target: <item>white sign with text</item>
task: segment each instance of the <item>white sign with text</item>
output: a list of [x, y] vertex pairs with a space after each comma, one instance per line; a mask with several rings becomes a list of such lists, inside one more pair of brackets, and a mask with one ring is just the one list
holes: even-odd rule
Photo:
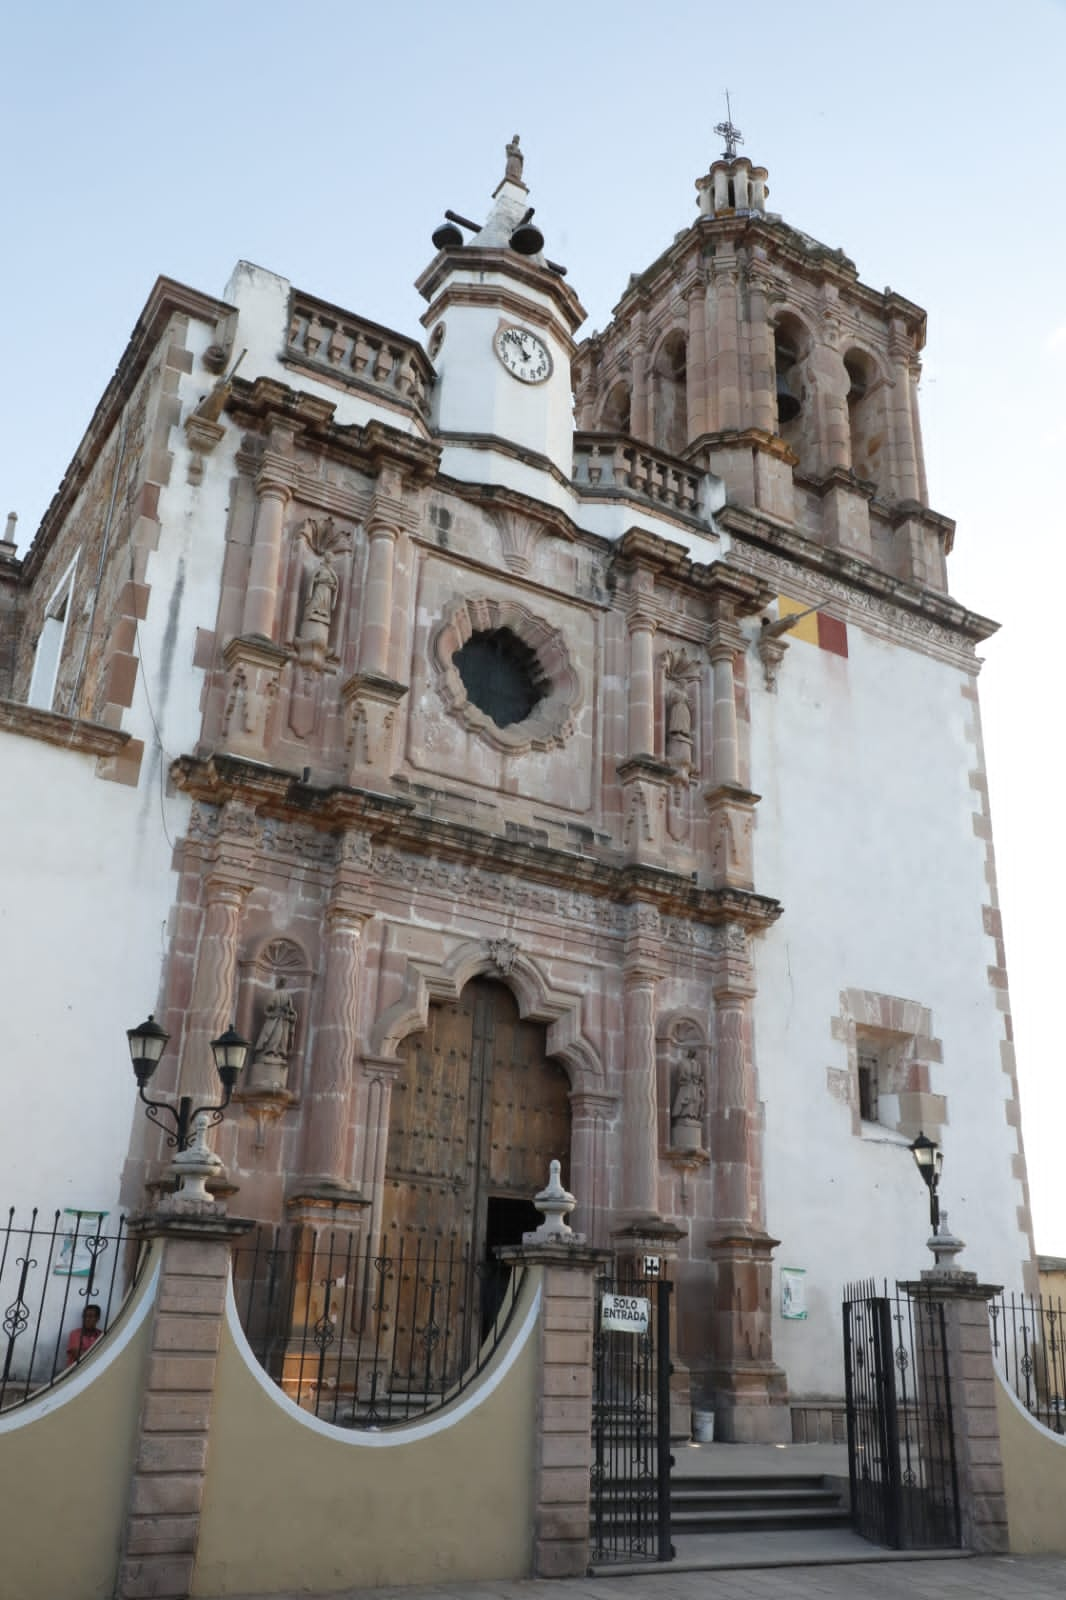
[[604, 1293], [601, 1303], [601, 1327], [605, 1330], [642, 1334], [648, 1331], [650, 1312], [650, 1301], [646, 1298], [632, 1297]]

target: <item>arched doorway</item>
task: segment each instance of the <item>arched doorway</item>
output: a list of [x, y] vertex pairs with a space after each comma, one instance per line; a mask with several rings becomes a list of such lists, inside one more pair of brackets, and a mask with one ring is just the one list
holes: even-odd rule
[[514, 996], [504, 984], [479, 977], [468, 984], [457, 999], [432, 1004], [425, 1030], [405, 1040], [398, 1053], [403, 1066], [392, 1090], [383, 1215], [386, 1249], [411, 1248], [421, 1239], [454, 1240], [492, 1273], [495, 1246], [520, 1242], [522, 1232], [534, 1228], [541, 1220], [530, 1199], [546, 1183], [550, 1159], [561, 1160], [564, 1184], [569, 1176], [570, 1125], [569, 1084], [564, 1068], [547, 1058], [545, 1026], [521, 1019]]

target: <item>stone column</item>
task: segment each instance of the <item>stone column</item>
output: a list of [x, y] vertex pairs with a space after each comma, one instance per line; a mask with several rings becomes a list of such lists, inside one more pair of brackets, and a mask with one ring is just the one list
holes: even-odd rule
[[199, 1535], [219, 1346], [224, 1318], [231, 1248], [254, 1224], [250, 1221], [228, 1218], [220, 1205], [195, 1208], [175, 1197], [154, 1213], [131, 1221], [130, 1234], [161, 1241], [162, 1264], [140, 1413], [136, 1451], [115, 1591], [116, 1600], [186, 1600], [191, 1592]]
[[394, 563], [398, 528], [379, 520], [372, 520], [367, 529], [369, 549], [366, 573], [360, 647], [360, 672], [387, 678], [388, 673]]
[[533, 1570], [536, 1577], [585, 1577], [590, 1561], [590, 1497], [592, 1457], [593, 1355], [596, 1276], [609, 1253], [588, 1247], [576, 1234], [566, 1243], [531, 1242], [499, 1252], [502, 1260], [541, 1271], [541, 1299], [533, 1520]]
[[744, 647], [743, 635], [730, 617], [718, 616], [712, 624], [708, 652], [712, 666], [713, 694], [712, 788], [740, 784], [738, 724], [737, 720], [734, 663], [736, 652]]
[[295, 478], [291, 457], [295, 435], [293, 428], [274, 425], [256, 483], [258, 503], [245, 598], [242, 631], [244, 635], [255, 635], [274, 640], [285, 510], [292, 497]]
[[718, 431], [736, 429], [742, 427], [739, 358], [739, 331], [737, 297], [737, 268], [735, 259], [731, 254], [715, 259], [713, 264], [716, 299], [717, 357], [711, 385], [718, 395]]
[[687, 376], [688, 429], [690, 440], [710, 431], [713, 425], [709, 392], [709, 381], [707, 347], [707, 293], [705, 280], [692, 285], [687, 298], [688, 324]]
[[708, 1240], [716, 1274], [710, 1300], [708, 1339], [717, 1437], [737, 1442], [791, 1442], [791, 1423], [785, 1375], [774, 1363], [772, 1350], [771, 1255], [777, 1242], [766, 1233], [763, 1214], [761, 1146], [762, 1134], [751, 1051], [750, 1001], [755, 989], [742, 928], [723, 928], [723, 953], [716, 959], [712, 983], [715, 1005], [715, 1060], [710, 1119], [714, 1225]]
[[582, 1232], [595, 1242], [602, 1239], [602, 1220], [610, 1204], [605, 1182], [608, 1168], [608, 1124], [617, 1112], [617, 1099], [614, 1095], [576, 1089], [571, 1095], [571, 1148], [570, 1185], [581, 1198], [574, 1216]]
[[221, 1089], [209, 1043], [233, 1022], [236, 993], [237, 962], [242, 911], [251, 887], [251, 879], [234, 876], [230, 869], [215, 870], [206, 878], [204, 911], [189, 1008], [189, 1022], [181, 1057], [179, 1093], [206, 1101], [216, 1100]]
[[886, 394], [895, 461], [894, 484], [897, 500], [918, 500], [920, 491], [913, 423], [911, 385], [911, 362], [915, 351], [903, 325], [893, 322], [889, 347], [892, 360], [892, 385]]
[[358, 994], [361, 935], [372, 913], [355, 909], [335, 899], [326, 911], [325, 986], [319, 1025], [316, 1034], [311, 1079], [304, 1110], [303, 1173], [300, 1196], [327, 1194], [338, 1199], [354, 1194], [348, 1147], [355, 1068], [358, 1046]]
[[[997, 1383], [989, 1327], [988, 1302], [1001, 1292], [999, 1286], [980, 1284], [975, 1273], [955, 1268], [937, 1268], [921, 1272], [919, 1281], [898, 1285], [919, 1302], [915, 1308], [916, 1319], [929, 1305], [943, 1307], [951, 1413], [963, 1548], [982, 1554], [1005, 1554], [1009, 1548], [1007, 1512], [996, 1398]], [[926, 1332], [933, 1332], [935, 1348], [927, 1352], [934, 1363], [939, 1355], [939, 1317], [927, 1321]], [[939, 1401], [939, 1381], [931, 1402]], [[917, 1372], [914, 1380], [921, 1385], [924, 1374]]]
[[770, 322], [770, 308], [773, 285], [764, 272], [754, 269], [748, 275], [749, 299], [749, 336], [751, 351], [751, 387], [750, 410], [751, 426], [770, 434], [777, 433], [776, 361], [773, 331]]
[[655, 754], [655, 720], [653, 642], [656, 624], [653, 618], [636, 608], [628, 617], [629, 645], [629, 684], [627, 726], [627, 747], [630, 758]]
[[640, 310], [633, 319], [630, 345], [631, 367], [631, 408], [630, 433], [637, 440], [649, 441], [649, 421], [647, 351], [644, 313]]
[[627, 956], [624, 974], [623, 1010], [624, 1054], [622, 1124], [622, 1180], [621, 1211], [630, 1219], [658, 1218], [658, 1121], [655, 1031], [658, 968], [643, 950]]

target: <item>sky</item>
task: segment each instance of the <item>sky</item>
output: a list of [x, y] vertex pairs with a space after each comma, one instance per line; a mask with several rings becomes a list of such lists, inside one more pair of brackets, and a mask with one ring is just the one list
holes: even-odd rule
[[430, 235], [446, 207], [477, 218], [502, 172], [503, 144], [519, 131], [539, 226], [589, 312], [584, 333], [605, 325], [631, 271], [643, 269], [694, 216], [694, 181], [717, 155], [727, 87], [747, 155], [770, 169], [770, 210], [854, 259], [864, 283], [897, 289], [930, 313], [921, 395], [931, 506], [959, 523], [949, 582], [954, 597], [1003, 625], [986, 647], [980, 687], [1038, 1250], [1066, 1256], [1066, 1080], [1061, 1069], [1062, 909], [1066, 895], [1062, 824], [1059, 596], [1064, 590], [1061, 464], [1066, 443], [1066, 226], [1064, 222], [1066, 5], [1050, 0], [895, 0], [891, 7], [862, 0], [764, 0], [746, 7], [733, 0], [539, 0], [535, 6], [407, 0], [404, 5], [183, 0], [182, 6], [42, 1], [7, 9], [1, 31], [5, 86], [0, 161], [0, 282], [8, 309], [0, 318], [0, 510], [18, 511], [20, 547], [27, 547], [159, 273], [219, 295], [236, 260], [248, 258], [378, 322], [415, 335], [422, 303], [411, 285], [433, 254]]

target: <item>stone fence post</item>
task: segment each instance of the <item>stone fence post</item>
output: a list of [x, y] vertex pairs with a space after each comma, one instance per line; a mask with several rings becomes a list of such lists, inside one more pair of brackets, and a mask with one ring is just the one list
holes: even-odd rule
[[975, 1272], [939, 1267], [921, 1272], [919, 1281], [899, 1285], [915, 1300], [943, 1307], [947, 1363], [963, 1548], [985, 1554], [1005, 1553], [1009, 1548], [1005, 1490], [996, 1400], [996, 1378], [989, 1326], [988, 1301], [1000, 1292], [998, 1287], [979, 1283]]
[[533, 1573], [539, 1577], [585, 1576], [590, 1560], [590, 1503], [592, 1455], [593, 1356], [596, 1275], [611, 1252], [587, 1246], [579, 1235], [568, 1234], [555, 1241], [528, 1236], [524, 1245], [500, 1250], [500, 1259], [515, 1265], [539, 1266], [543, 1271], [539, 1345], [535, 1456]]
[[162, 1240], [161, 1273], [155, 1305], [126, 1520], [114, 1600], [185, 1600], [190, 1592], [196, 1556], [208, 1452], [208, 1439], [232, 1245], [255, 1225], [251, 1221], [227, 1217], [221, 1204], [186, 1200], [178, 1193], [155, 1212], [131, 1220], [130, 1230], [136, 1237]]

